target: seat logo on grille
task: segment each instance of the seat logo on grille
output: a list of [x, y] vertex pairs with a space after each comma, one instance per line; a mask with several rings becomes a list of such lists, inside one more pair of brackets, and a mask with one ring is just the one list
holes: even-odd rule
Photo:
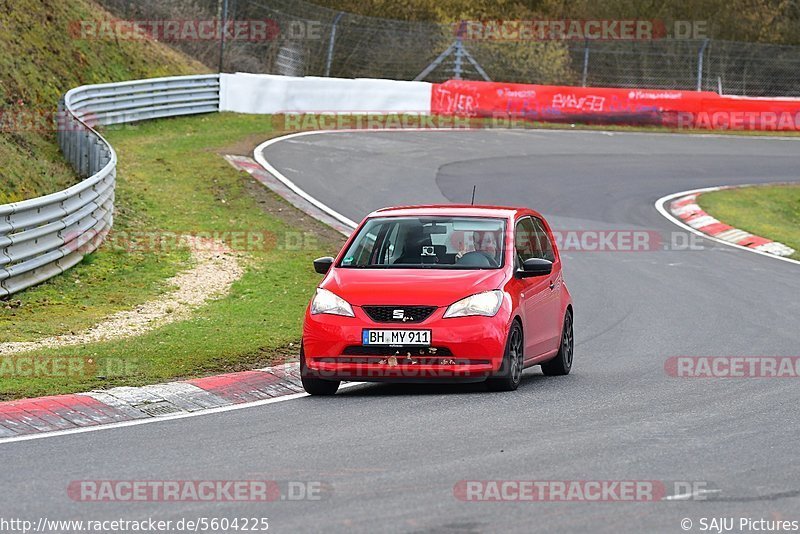
[[404, 310], [402, 309], [395, 309], [392, 313], [392, 319], [395, 320], [401, 320], [404, 322], [408, 321], [412, 321], [415, 319], [414, 318], [410, 316], [406, 316]]

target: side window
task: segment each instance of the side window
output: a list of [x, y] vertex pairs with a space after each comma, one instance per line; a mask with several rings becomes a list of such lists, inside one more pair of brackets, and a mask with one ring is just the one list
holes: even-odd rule
[[366, 234], [354, 251], [352, 256], [343, 259], [342, 266], [355, 265], [359, 266], [368, 264], [377, 239], [377, 232], [378, 228], [373, 228], [370, 232]]
[[384, 251], [381, 260], [378, 264], [384, 265], [388, 265], [394, 262], [399, 256], [401, 252], [397, 246], [397, 242], [399, 231], [399, 224], [393, 224], [384, 241]]
[[352, 256], [345, 257], [342, 261], [342, 266], [363, 266], [371, 264], [380, 265], [385, 265], [389, 263], [389, 259], [393, 254], [395, 250], [395, 244], [397, 236], [397, 224], [379, 224], [372, 227], [363, 237], [357, 246], [352, 251]]
[[386, 265], [390, 264], [395, 251], [399, 224], [382, 224], [376, 239], [376, 246], [369, 261], [370, 264], [377, 265]]
[[536, 251], [533, 239], [535, 236], [535, 230], [532, 221], [528, 216], [517, 222], [515, 229], [515, 245], [517, 257], [519, 263], [531, 258], [536, 257]]
[[536, 232], [536, 236], [538, 243], [538, 257], [548, 260], [552, 262], [555, 261], [555, 255], [552, 244], [548, 236], [543, 222], [535, 217], [534, 224]]

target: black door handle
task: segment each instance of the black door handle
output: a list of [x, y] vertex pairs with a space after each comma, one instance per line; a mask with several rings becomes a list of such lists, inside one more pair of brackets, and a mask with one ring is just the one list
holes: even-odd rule
[[551, 279], [549, 286], [549, 287], [551, 290], [554, 289], [555, 285], [553, 281]]

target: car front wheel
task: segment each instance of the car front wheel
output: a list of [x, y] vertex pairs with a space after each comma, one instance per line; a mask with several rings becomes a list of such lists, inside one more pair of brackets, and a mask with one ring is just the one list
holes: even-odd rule
[[340, 381], [322, 379], [312, 375], [306, 366], [304, 350], [301, 345], [300, 358], [300, 368], [301, 380], [303, 387], [308, 394], [312, 395], [327, 396], [334, 395], [337, 391], [340, 385]]
[[486, 383], [489, 389], [493, 391], [512, 391], [517, 389], [520, 383], [523, 367], [523, 332], [519, 323], [514, 321], [510, 329], [509, 333], [503, 361], [499, 374], [487, 379]]

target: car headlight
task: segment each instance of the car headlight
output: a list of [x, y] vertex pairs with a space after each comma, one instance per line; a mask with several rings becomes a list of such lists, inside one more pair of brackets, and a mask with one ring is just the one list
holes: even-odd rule
[[330, 291], [320, 288], [318, 288], [311, 304], [311, 313], [315, 315], [318, 314], [328, 314], [346, 316], [351, 317], [355, 316], [351, 305], [343, 299]]
[[460, 300], [449, 306], [444, 315], [443, 318], [470, 316], [486, 316], [490, 317], [496, 315], [500, 308], [503, 298], [503, 292], [499, 290], [494, 290], [473, 295]]

